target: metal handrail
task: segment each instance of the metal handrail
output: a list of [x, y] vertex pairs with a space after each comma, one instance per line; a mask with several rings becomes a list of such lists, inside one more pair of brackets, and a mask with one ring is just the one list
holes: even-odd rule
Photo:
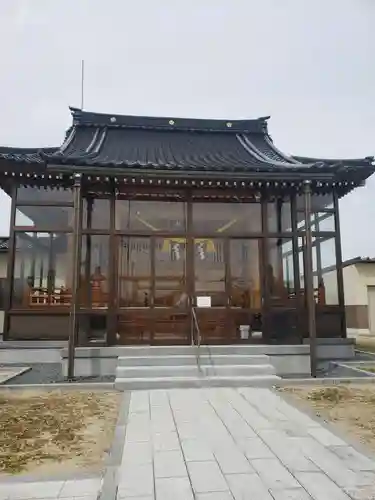
[[192, 310], [193, 324], [196, 330], [197, 334], [197, 346], [200, 347], [201, 343], [201, 334], [198, 321], [197, 316], [195, 309], [195, 307], [192, 307]]
[[201, 332], [200, 330], [196, 312], [194, 306], [192, 308], [192, 339], [194, 343], [194, 331], [196, 331], [197, 335], [196, 344], [195, 344], [197, 348], [197, 355], [196, 353], [198, 368], [200, 368], [200, 356], [201, 336]]

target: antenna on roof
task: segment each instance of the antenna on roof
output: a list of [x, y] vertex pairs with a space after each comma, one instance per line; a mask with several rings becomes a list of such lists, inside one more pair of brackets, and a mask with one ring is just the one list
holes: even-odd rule
[[82, 58], [81, 65], [81, 110], [83, 110], [84, 106], [84, 61]]

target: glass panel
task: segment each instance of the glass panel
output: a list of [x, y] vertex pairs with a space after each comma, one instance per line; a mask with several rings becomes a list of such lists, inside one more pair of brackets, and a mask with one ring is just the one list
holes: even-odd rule
[[231, 298], [230, 302], [232, 306], [237, 307], [257, 309], [261, 309], [261, 283], [259, 269], [259, 260], [260, 256], [259, 247], [260, 243], [259, 240], [239, 239], [230, 241], [230, 267], [231, 283], [230, 290]]
[[82, 235], [82, 249], [80, 277], [79, 296], [80, 303], [83, 307], [100, 308], [107, 308], [109, 299], [109, 235]]
[[[316, 302], [321, 305], [338, 305], [338, 300], [337, 267], [336, 258], [335, 238], [323, 239], [325, 238], [315, 238], [312, 249], [313, 267], [313, 283]], [[305, 279], [303, 238], [299, 238], [299, 247], [298, 251], [300, 266], [300, 284], [302, 290], [305, 285]]]
[[110, 225], [110, 199], [104, 199], [98, 198], [96, 199], [84, 198], [83, 203], [83, 212], [82, 225], [83, 229], [100, 229], [109, 231]]
[[149, 238], [119, 237], [118, 270], [118, 303], [119, 307], [151, 307], [151, 247]]
[[37, 233], [16, 233], [16, 247], [14, 269], [13, 294], [12, 305], [25, 307], [48, 306], [69, 306], [71, 302], [72, 254], [72, 235], [67, 234]]
[[266, 279], [269, 292], [272, 301], [281, 301], [287, 305], [289, 301], [295, 297], [294, 269], [293, 260], [293, 248], [292, 239], [274, 238], [269, 240], [268, 245], [269, 252], [268, 261], [269, 263], [266, 272]]
[[184, 239], [165, 239], [157, 238], [155, 244], [155, 296], [154, 300], [155, 306], [174, 307], [179, 307], [184, 308], [188, 307], [188, 295], [185, 287], [186, 253], [186, 245]]
[[182, 202], [158, 201], [143, 201], [121, 200], [116, 200], [116, 216], [115, 218], [116, 230], [128, 230], [152, 232], [156, 232], [160, 231], [180, 233], [185, 232], [186, 226], [186, 204]]
[[22, 187], [17, 188], [17, 203], [26, 203], [30, 202], [42, 204], [46, 202], [63, 203], [73, 203], [73, 193], [72, 189], [63, 189], [48, 187], [44, 188], [32, 187], [28, 186], [26, 187], [22, 186]]
[[255, 232], [261, 232], [261, 207], [260, 203], [201, 203], [197, 202], [193, 204], [193, 230], [201, 234], [212, 234], [216, 233], [226, 235], [243, 235]]
[[291, 217], [291, 208], [290, 201], [286, 200], [277, 200], [272, 202], [268, 203], [268, 228], [269, 232], [274, 233], [287, 232], [292, 230]]
[[[311, 200], [311, 212], [312, 230], [316, 232], [314, 220], [318, 219], [319, 231], [328, 231], [332, 232], [335, 231], [335, 225], [334, 214], [332, 211], [333, 207], [333, 199], [332, 195], [312, 195]], [[298, 230], [302, 231], [305, 229], [304, 204], [304, 196], [300, 194], [297, 198], [297, 226]], [[329, 209], [331, 212], [325, 212]]]
[[312, 219], [312, 231], [321, 232], [334, 232], [335, 230], [335, 219], [333, 213], [328, 213], [316, 212], [318, 213], [314, 213], [314, 215]]
[[206, 296], [211, 297], [211, 306], [225, 306], [227, 302], [225, 290], [225, 270], [224, 247], [224, 241], [217, 239], [194, 239], [194, 245], [195, 267], [195, 297]]
[[21, 226], [28, 227], [40, 230], [71, 230], [73, 226], [74, 210], [72, 207], [61, 207], [39, 206], [22, 206], [16, 209], [15, 226]]
[[335, 238], [326, 239], [318, 238], [315, 242], [313, 249], [313, 257], [314, 287], [316, 295], [316, 300], [318, 304], [325, 305], [338, 305], [338, 291], [337, 274], [336, 253]]
[[[333, 210], [333, 194], [328, 194], [322, 195], [312, 194], [311, 199], [311, 206], [312, 212], [323, 212], [327, 210]], [[304, 211], [304, 196], [305, 195], [301, 194], [297, 196], [296, 203], [297, 207], [297, 211], [302, 212]]]

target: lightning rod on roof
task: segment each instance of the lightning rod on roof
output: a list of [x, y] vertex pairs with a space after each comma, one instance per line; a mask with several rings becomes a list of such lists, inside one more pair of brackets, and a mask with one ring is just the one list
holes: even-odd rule
[[84, 61], [82, 58], [81, 65], [81, 110], [83, 110], [84, 106]]

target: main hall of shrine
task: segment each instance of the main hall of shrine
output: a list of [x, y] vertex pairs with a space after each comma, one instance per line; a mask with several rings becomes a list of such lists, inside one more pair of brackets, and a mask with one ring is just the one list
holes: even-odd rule
[[[223, 120], [144, 117], [94, 113], [71, 108], [72, 122], [60, 147], [33, 149], [0, 147], [0, 185], [12, 198], [5, 312], [4, 339], [65, 339], [74, 335], [77, 345], [85, 346], [94, 341], [104, 344], [194, 344], [194, 315], [199, 326], [202, 343], [300, 343], [315, 330], [316, 337], [346, 337], [339, 215], [339, 199], [363, 183], [374, 171], [373, 158], [343, 159], [321, 159], [283, 154], [274, 144], [268, 130], [268, 117], [245, 120]], [[248, 337], [241, 334], [243, 325], [248, 327]]]

